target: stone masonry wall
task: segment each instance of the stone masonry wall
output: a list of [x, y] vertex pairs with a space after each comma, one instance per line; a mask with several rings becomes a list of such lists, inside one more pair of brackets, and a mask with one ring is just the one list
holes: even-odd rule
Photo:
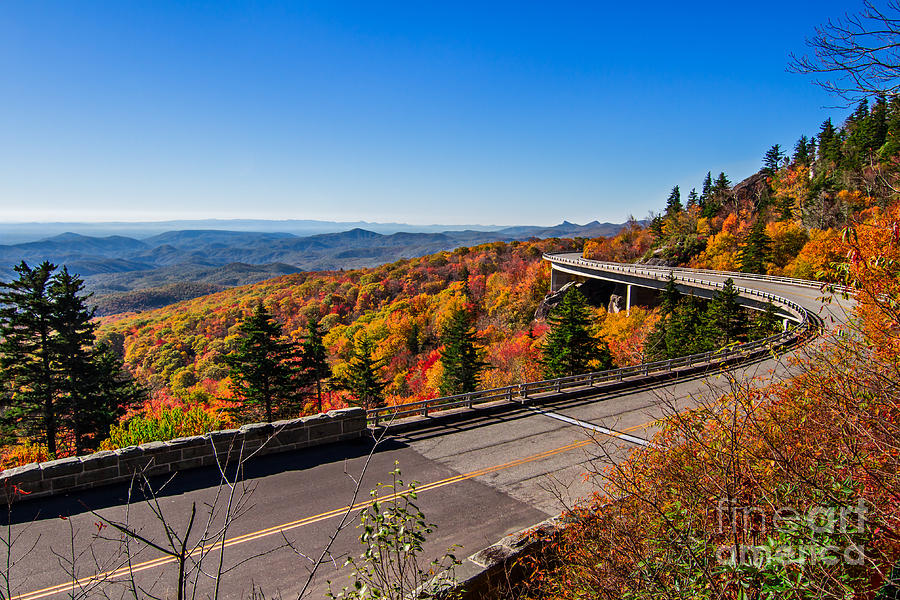
[[366, 412], [360, 408], [348, 408], [292, 420], [244, 425], [238, 429], [218, 431], [199, 436], [181, 438], [163, 442], [155, 442], [87, 455], [31, 464], [6, 470], [0, 473], [0, 504], [7, 504], [10, 498], [20, 490], [30, 498], [44, 497], [130, 481], [136, 472], [141, 472], [148, 476], [157, 476], [194, 468], [214, 466], [218, 462], [224, 465], [228, 459], [233, 461], [257, 451], [259, 455], [287, 452], [329, 443], [361, 438], [366, 430]]

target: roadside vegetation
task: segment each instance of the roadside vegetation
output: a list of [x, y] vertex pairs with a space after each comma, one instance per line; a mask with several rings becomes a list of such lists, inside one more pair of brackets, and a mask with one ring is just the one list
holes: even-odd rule
[[566, 524], [545, 546], [542, 554], [524, 561], [530, 575], [506, 596], [522, 599], [643, 598], [896, 598], [900, 592], [900, 431], [900, 318], [895, 305], [900, 289], [900, 237], [900, 206], [894, 205], [847, 229], [851, 256], [847, 273], [855, 285], [858, 308], [850, 323], [796, 360], [797, 375], [783, 382], [731, 381], [730, 394], [703, 397], [698, 408], [685, 412], [671, 411], [649, 448], [637, 450], [624, 462], [603, 461], [592, 473], [600, 491], [563, 517]]

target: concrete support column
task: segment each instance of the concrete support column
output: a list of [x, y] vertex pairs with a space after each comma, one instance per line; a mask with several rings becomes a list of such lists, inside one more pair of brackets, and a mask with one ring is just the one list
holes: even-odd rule
[[562, 275], [564, 275], [551, 265], [551, 277], [550, 292], [553, 293], [557, 292], [562, 285], [560, 281]]
[[626, 315], [630, 315], [631, 301], [631, 297], [632, 285], [627, 283], [626, 288]]
[[550, 290], [552, 293], [556, 292], [566, 284], [577, 279], [576, 276], [570, 274], [551, 267], [551, 283]]

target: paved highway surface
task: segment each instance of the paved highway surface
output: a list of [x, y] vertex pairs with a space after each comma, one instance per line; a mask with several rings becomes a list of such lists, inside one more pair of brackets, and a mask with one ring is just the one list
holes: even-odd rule
[[[405, 479], [419, 481], [419, 506], [437, 527], [426, 548], [435, 557], [455, 543], [458, 556], [468, 556], [506, 536], [558, 513], [593, 488], [583, 475], [597, 466], [597, 459], [622, 457], [652, 434], [653, 421], [666, 411], [665, 406], [687, 407], [696, 395], [724, 388], [725, 378], [710, 374], [540, 405], [541, 411], [523, 407], [449, 423], [437, 423], [385, 438], [373, 452], [356, 503], [368, 502], [367, 489], [387, 480], [396, 461]], [[312, 558], [319, 556], [353, 499], [354, 478], [362, 471], [373, 442], [317, 448], [298, 453], [263, 457], [250, 463], [236, 495], [245, 497], [242, 513], [229, 527], [225, 548], [213, 550], [206, 559], [197, 599], [213, 595], [214, 575], [220, 555], [225, 569], [220, 598], [246, 598], [255, 586], [268, 597], [296, 598], [309, 572]], [[91, 510], [107, 519], [127, 521], [147, 539], [165, 545], [166, 533], [147, 505], [137, 501], [126, 508], [127, 488], [117, 487], [17, 505], [11, 514], [12, 558], [18, 561], [10, 571], [11, 597], [20, 600], [73, 597], [134, 597], [130, 586], [141, 586], [141, 597], [175, 598], [176, 567], [157, 550], [132, 541], [134, 584], [126, 575], [119, 543], [102, 539], [117, 537]], [[223, 497], [216, 501], [218, 474], [202, 469], [179, 474], [159, 495], [158, 506], [176, 533], [185, 530], [192, 504], [198, 507], [194, 534], [203, 529], [209, 505], [224, 506]], [[768, 291], [796, 301], [829, 324], [844, 321], [850, 302], [837, 299], [825, 306], [815, 288], [735, 278], [736, 285]], [[339, 587], [348, 583], [342, 562], [347, 553], [359, 554], [354, 512], [351, 525], [336, 536], [331, 561], [320, 567], [308, 590], [308, 597], [324, 598], [329, 578]], [[740, 377], [781, 377], [787, 368], [782, 356], [732, 369]], [[603, 427], [624, 436], [605, 435], [581, 426], [579, 422]], [[100, 583], [90, 577], [99, 572], [106, 578]], [[710, 281], [723, 281], [725, 276], [707, 275]], [[209, 529], [222, 525], [218, 516]]]

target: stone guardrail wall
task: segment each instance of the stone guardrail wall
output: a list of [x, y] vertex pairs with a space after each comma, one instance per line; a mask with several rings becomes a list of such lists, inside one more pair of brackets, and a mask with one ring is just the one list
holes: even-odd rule
[[347, 408], [292, 420], [244, 425], [238, 429], [218, 431], [199, 436], [180, 438], [163, 442], [154, 442], [86, 455], [30, 464], [0, 472], [0, 504], [8, 504], [13, 497], [37, 498], [94, 488], [111, 484], [130, 482], [137, 473], [152, 477], [194, 468], [224, 465], [243, 457], [287, 452], [325, 444], [361, 438], [367, 430], [365, 410], [359, 408]]

